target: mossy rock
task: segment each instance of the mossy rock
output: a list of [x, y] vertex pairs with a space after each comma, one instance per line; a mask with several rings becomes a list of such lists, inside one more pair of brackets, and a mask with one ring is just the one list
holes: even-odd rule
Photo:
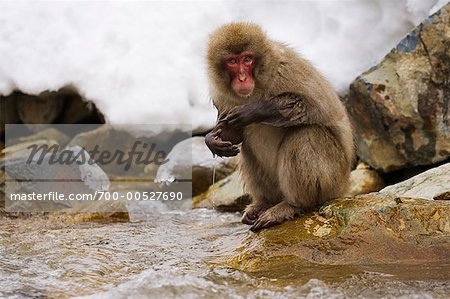
[[332, 200], [317, 212], [304, 215], [292, 221], [255, 233], [245, 232], [241, 239], [241, 244], [228, 255], [217, 261], [220, 265], [226, 265], [249, 272], [288, 271], [292, 267], [300, 267], [312, 264], [327, 265], [365, 265], [405, 263], [414, 264], [425, 262], [450, 263], [450, 202], [402, 198], [374, 193], [357, 197]]

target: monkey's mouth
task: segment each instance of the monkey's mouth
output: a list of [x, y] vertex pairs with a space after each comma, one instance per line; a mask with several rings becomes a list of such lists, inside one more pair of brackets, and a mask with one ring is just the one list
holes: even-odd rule
[[236, 92], [238, 96], [244, 97], [248, 97], [251, 96], [252, 92], [253, 92], [253, 88], [249, 89], [243, 89], [239, 90]]
[[246, 82], [240, 82], [240, 83], [235, 89], [236, 94], [241, 97], [248, 97], [253, 93], [254, 87], [254, 83], [249, 80], [246, 80]]
[[243, 89], [236, 91], [236, 94], [241, 97], [245, 98], [250, 97], [253, 92], [253, 88], [249, 89]]

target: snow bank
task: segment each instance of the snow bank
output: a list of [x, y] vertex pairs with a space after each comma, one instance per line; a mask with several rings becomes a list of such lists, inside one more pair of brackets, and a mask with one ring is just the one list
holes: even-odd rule
[[339, 91], [345, 91], [349, 83], [360, 73], [380, 60], [405, 34], [430, 13], [447, 2], [440, 0], [405, 0], [397, 1], [381, 0], [363, 1], [233, 1], [105, 2], [0, 2], [0, 95], [6, 95], [17, 89], [30, 94], [37, 94], [45, 90], [56, 90], [65, 85], [72, 84], [87, 98], [93, 100], [111, 123], [192, 123], [194, 127], [213, 125], [216, 115], [209, 100], [204, 61], [205, 47], [208, 34], [221, 24], [234, 20], [258, 22], [272, 38], [289, 43], [317, 66]]

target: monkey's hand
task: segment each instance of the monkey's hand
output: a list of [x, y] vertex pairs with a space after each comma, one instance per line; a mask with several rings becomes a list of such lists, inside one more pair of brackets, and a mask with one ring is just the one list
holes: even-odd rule
[[237, 128], [239, 129], [233, 128], [231, 127], [224, 122], [218, 122], [220, 123], [216, 126], [219, 126], [221, 131], [219, 135], [219, 138], [224, 141], [229, 141], [234, 145], [236, 145], [242, 143], [244, 138], [243, 133], [243, 128]]
[[232, 144], [232, 142], [222, 140], [220, 136], [221, 136], [222, 130], [221, 126], [217, 126], [205, 136], [205, 142], [206, 144], [213, 154], [215, 154], [221, 157], [226, 157], [235, 156], [240, 152], [237, 146]]

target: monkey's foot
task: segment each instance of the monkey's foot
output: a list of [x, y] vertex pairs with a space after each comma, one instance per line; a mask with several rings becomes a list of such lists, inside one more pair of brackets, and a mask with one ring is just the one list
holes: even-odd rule
[[283, 201], [267, 210], [261, 214], [254, 224], [251, 226], [250, 230], [254, 232], [285, 222], [285, 221], [294, 219], [296, 215], [299, 211], [299, 209]]
[[247, 206], [244, 212], [242, 219], [241, 218], [242, 223], [250, 225], [254, 224], [261, 214], [271, 207], [270, 205], [264, 204], [260, 202], [256, 202]]

